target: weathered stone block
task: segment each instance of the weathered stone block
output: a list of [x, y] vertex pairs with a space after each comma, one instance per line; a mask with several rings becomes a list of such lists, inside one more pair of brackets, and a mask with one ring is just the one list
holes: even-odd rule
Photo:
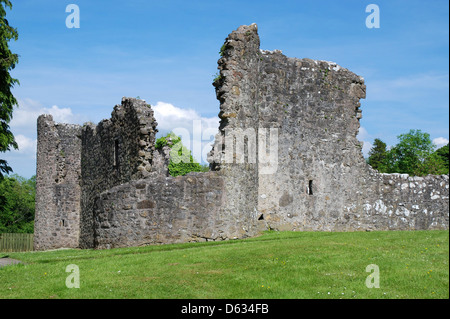
[[137, 203], [137, 209], [151, 209], [156, 207], [154, 206], [156, 206], [154, 201], [146, 200], [142, 201]]

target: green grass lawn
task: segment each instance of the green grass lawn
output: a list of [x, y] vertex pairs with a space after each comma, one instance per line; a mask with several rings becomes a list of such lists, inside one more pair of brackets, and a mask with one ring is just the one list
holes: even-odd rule
[[[388, 232], [355, 232], [339, 233], [317, 232], [268, 232], [259, 237], [244, 240], [125, 248], [106, 250], [60, 250], [56, 251], [0, 254], [23, 261], [25, 264], [0, 267], [0, 298], [227, 298], [294, 298], [298, 299], [307, 298], [449, 298], [449, 231], [392, 231]], [[80, 271], [80, 289], [66, 287], [66, 266], [76, 264]], [[366, 279], [371, 273], [365, 271], [369, 264], [376, 264], [379, 268], [380, 288], [366, 288]]]

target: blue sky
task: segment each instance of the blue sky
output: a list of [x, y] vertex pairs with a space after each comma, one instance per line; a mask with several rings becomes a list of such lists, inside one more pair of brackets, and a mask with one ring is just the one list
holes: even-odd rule
[[[21, 82], [13, 91], [19, 102], [11, 126], [21, 150], [1, 154], [19, 175], [29, 177], [35, 174], [36, 130], [36, 117], [42, 113], [52, 113], [57, 121], [81, 124], [87, 121], [97, 122], [105, 118], [109, 118], [114, 105], [119, 104], [123, 96], [140, 97], [155, 107], [160, 130], [165, 131], [199, 119], [204, 127], [217, 127], [219, 106], [212, 83], [217, 70], [218, 51], [227, 35], [241, 25], [257, 23], [261, 42], [261, 49], [269, 50], [280, 49], [286, 56], [332, 61], [364, 77], [367, 85], [367, 98], [361, 101], [363, 114], [359, 139], [365, 142], [365, 153], [375, 138], [380, 138], [389, 145], [396, 145], [398, 135], [416, 128], [428, 133], [440, 147], [449, 140], [449, 7], [447, 1], [363, 1], [359, 0], [271, 1], [223, 1], [205, 0], [199, 1], [101, 0], [13, 0], [13, 9], [6, 14], [10, 24], [18, 29], [19, 41], [9, 43], [12, 51], [20, 55], [19, 64], [11, 74]], [[380, 28], [367, 29], [365, 7], [373, 2], [380, 7]], [[80, 28], [66, 28], [66, 5], [77, 4], [80, 10]]]

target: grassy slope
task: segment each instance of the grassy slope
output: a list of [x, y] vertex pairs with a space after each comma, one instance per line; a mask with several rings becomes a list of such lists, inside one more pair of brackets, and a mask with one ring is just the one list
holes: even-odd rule
[[[0, 298], [314, 298], [449, 298], [449, 231], [429, 231], [393, 232], [361, 232], [339, 233], [309, 232], [271, 232], [259, 237], [245, 240], [157, 246], [103, 250], [64, 250], [47, 252], [13, 253], [7, 254], [12, 258], [20, 259], [27, 264], [0, 268]], [[68, 289], [65, 285], [66, 278], [69, 274], [64, 271], [69, 264], [79, 265], [81, 289]], [[366, 268], [371, 263], [380, 267], [380, 288], [367, 289], [365, 282], [368, 275]]]

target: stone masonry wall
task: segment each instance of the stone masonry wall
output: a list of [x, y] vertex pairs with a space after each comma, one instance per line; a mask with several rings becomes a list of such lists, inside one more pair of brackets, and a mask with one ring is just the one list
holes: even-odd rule
[[[258, 168], [258, 211], [265, 220], [267, 228], [283, 230], [329, 230], [400, 229], [425, 229], [448, 228], [448, 176], [430, 176], [423, 178], [392, 175], [380, 175], [366, 164], [361, 151], [362, 145], [356, 138], [359, 128], [359, 121], [362, 116], [359, 99], [365, 98], [365, 87], [363, 78], [332, 62], [290, 58], [283, 55], [280, 50], [270, 51], [260, 50], [256, 25], [239, 27], [226, 41], [224, 56], [219, 62], [221, 78], [239, 78], [231, 85], [221, 87], [223, 96], [251, 96], [251, 101], [237, 106], [233, 113], [222, 114], [237, 120], [242, 128], [254, 128], [258, 130], [274, 128], [278, 129], [278, 159], [276, 171], [268, 174], [263, 172], [261, 162]], [[248, 111], [254, 122], [241, 121], [241, 117]], [[229, 55], [240, 56], [242, 60], [225, 60]]]
[[214, 172], [207, 173], [191, 173], [186, 176], [168, 177], [155, 173], [146, 178], [120, 185], [102, 193], [96, 200], [95, 209], [95, 248], [108, 248], [167, 243], [175, 243], [224, 239], [228, 237], [229, 219], [223, 220], [219, 218], [220, 209], [225, 204], [223, 178]]
[[[192, 173], [185, 176], [173, 177], [155, 173], [145, 178], [118, 186], [102, 193], [96, 200], [95, 213], [95, 246], [100, 248], [139, 245], [147, 243], [165, 243], [208, 240], [221, 240], [253, 236], [263, 229], [264, 223], [259, 220], [258, 206], [258, 164], [246, 161], [242, 163], [226, 163], [218, 161], [212, 165], [214, 171], [207, 173]], [[252, 52], [259, 52], [259, 37], [249, 36], [248, 30], [242, 28], [230, 34], [227, 39], [223, 55], [219, 62], [220, 77], [215, 83], [217, 97], [220, 102], [220, 127], [215, 148], [210, 155], [215, 158], [220, 158], [228, 146], [220, 143], [229, 130], [258, 127], [258, 118], [254, 116], [257, 111], [256, 97], [258, 93], [257, 87], [252, 80], [258, 76], [257, 64], [259, 56]], [[242, 49], [247, 46], [251, 46], [253, 50], [248, 50], [248, 54], [243, 53]]]
[[381, 174], [368, 166], [365, 176], [365, 180], [360, 191], [360, 199], [344, 207], [344, 212], [336, 222], [342, 225], [337, 229], [350, 230], [415, 230], [438, 229], [448, 229], [449, 221], [449, 175], [436, 176], [430, 175], [424, 177], [410, 176], [406, 174]]
[[[35, 243], [38, 249], [65, 247], [106, 248], [153, 244], [240, 238], [257, 235], [263, 229], [310, 231], [408, 230], [419, 229], [449, 229], [449, 176], [412, 177], [398, 174], [380, 174], [365, 163], [362, 153], [362, 144], [356, 138], [362, 117], [360, 99], [365, 98], [365, 86], [363, 78], [332, 62], [285, 57], [280, 51], [262, 51], [256, 25], [239, 27], [226, 38], [218, 65], [221, 74], [214, 82], [217, 97], [220, 102], [220, 125], [214, 146], [209, 155], [212, 171], [205, 173], [191, 173], [185, 176], [173, 177], [167, 175], [168, 150], [155, 150], [156, 123], [150, 106], [140, 100], [125, 97], [114, 109], [111, 119], [81, 127], [73, 125], [55, 124], [50, 115], [38, 118], [38, 151]], [[267, 151], [275, 153], [276, 165], [266, 165]]]
[[82, 132], [82, 140], [81, 163], [82, 180], [80, 246], [84, 248], [92, 248], [94, 244], [94, 206], [95, 198], [102, 192], [115, 186], [147, 176], [151, 171], [153, 154], [155, 147], [156, 122], [151, 107], [142, 100], [130, 98], [123, 98], [121, 104], [115, 106], [110, 119], [101, 121], [98, 125], [84, 124]]
[[57, 248], [64, 247], [77, 248], [79, 244], [80, 214], [80, 198], [81, 194], [80, 179], [81, 127], [77, 125], [61, 124], [56, 124], [51, 115], [43, 115], [38, 118], [37, 125], [38, 134], [37, 153], [36, 198], [34, 245], [36, 250]]
[[[218, 115], [220, 119], [219, 132], [215, 138], [215, 145], [209, 155], [209, 161], [213, 161], [211, 168], [215, 171], [220, 171], [225, 180], [225, 189], [227, 200], [222, 210], [223, 219], [234, 220], [234, 232], [229, 233], [228, 238], [239, 238], [256, 235], [260, 229], [261, 224], [258, 220], [258, 164], [248, 160], [248, 154], [256, 153], [258, 150], [249, 149], [249, 141], [244, 141], [245, 154], [238, 153], [234, 144], [227, 142], [227, 135], [249, 129], [256, 132], [258, 125], [256, 114], [258, 107], [256, 100], [258, 93], [258, 87], [253, 80], [258, 78], [258, 56], [254, 53], [259, 50], [260, 41], [258, 37], [254, 37], [248, 28], [256, 28], [256, 24], [249, 27], [240, 27], [226, 38], [218, 64], [220, 75], [213, 84], [216, 90], [216, 96], [220, 103], [220, 111]], [[228, 152], [235, 162], [224, 161], [223, 157]], [[240, 155], [244, 158], [242, 162], [238, 159]]]

